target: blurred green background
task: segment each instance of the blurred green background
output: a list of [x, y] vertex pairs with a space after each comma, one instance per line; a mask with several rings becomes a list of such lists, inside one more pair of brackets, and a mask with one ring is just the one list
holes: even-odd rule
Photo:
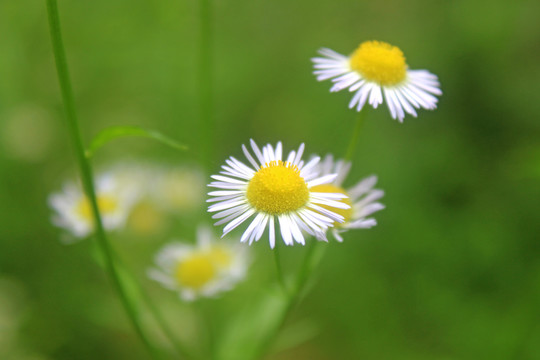
[[[377, 173], [387, 209], [375, 215], [380, 225], [372, 229], [347, 233], [343, 245], [332, 241], [317, 273], [318, 280], [290, 321], [307, 319], [315, 334], [306, 343], [268, 358], [277, 359], [540, 359], [540, 123], [540, 1], [480, 1], [382, 1], [324, 0], [214, 1], [215, 131], [214, 173], [227, 156], [242, 157], [240, 145], [252, 137], [260, 143], [283, 141], [287, 151], [305, 141], [308, 153], [344, 153], [355, 114], [346, 108], [351, 95], [346, 92], [329, 94], [329, 83], [316, 83], [309, 60], [322, 45], [348, 55], [361, 41], [376, 39], [401, 47], [411, 69], [427, 69], [440, 77], [443, 93], [437, 111], [420, 111], [418, 119], [407, 116], [403, 125], [391, 119], [386, 107], [371, 112], [363, 129], [348, 185], [363, 176]], [[45, 1], [0, 1], [0, 352], [2, 359], [147, 359], [106, 277], [92, 261], [93, 241], [66, 246], [59, 241], [62, 231], [51, 226], [47, 196], [75, 174], [75, 164], [65, 126], [50, 41]], [[166, 162], [177, 165], [198, 161], [197, 61], [198, 5], [197, 1], [59, 1], [65, 44], [83, 133], [86, 141], [108, 125], [137, 125], [158, 130], [191, 146], [191, 152], [181, 153], [143, 139], [120, 140], [100, 150], [95, 160], [97, 166], [127, 159]], [[189, 306], [178, 301], [175, 295], [144, 279], [155, 251], [172, 236], [193, 237], [193, 222], [210, 220], [202, 204], [196, 216], [179, 214], [172, 234], [133, 240], [128, 237], [113, 240], [138, 276], [159, 302], [178, 332], [189, 338], [197, 326]], [[232, 318], [256, 289], [271, 283], [274, 270], [266, 240], [254, 245], [254, 260], [248, 280], [220, 300], [203, 301], [210, 312], [225, 311]], [[284, 249], [291, 263], [302, 256], [303, 248]]]

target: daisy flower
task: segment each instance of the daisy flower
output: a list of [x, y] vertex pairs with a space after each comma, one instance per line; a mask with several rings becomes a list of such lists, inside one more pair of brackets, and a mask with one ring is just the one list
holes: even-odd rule
[[332, 182], [338, 174], [327, 174], [318, 178], [317, 164], [321, 158], [316, 157], [307, 163], [301, 160], [305, 144], [301, 144], [297, 151], [291, 151], [286, 158], [282, 161], [282, 143], [278, 142], [275, 148], [268, 144], [261, 149], [251, 139], [251, 146], [255, 157], [242, 145], [243, 152], [252, 167], [246, 165], [231, 156], [222, 167], [221, 175], [213, 175], [214, 182], [208, 185], [219, 190], [210, 192], [209, 202], [216, 203], [209, 206], [208, 212], [217, 212], [212, 217], [219, 220], [215, 225], [226, 224], [223, 230], [223, 236], [254, 215], [254, 218], [241, 237], [241, 242], [249, 242], [258, 241], [268, 226], [270, 247], [275, 248], [275, 223], [278, 222], [281, 235], [285, 244], [292, 245], [296, 242], [305, 245], [305, 240], [302, 231], [326, 241], [325, 233], [327, 228], [344, 221], [343, 216], [322, 206], [329, 206], [341, 209], [348, 209], [349, 205], [339, 201], [347, 197], [343, 193], [312, 192], [314, 186]]
[[208, 227], [199, 227], [197, 234], [197, 243], [193, 245], [177, 242], [166, 245], [155, 257], [156, 268], [148, 269], [148, 276], [170, 290], [178, 291], [180, 298], [186, 301], [191, 301], [201, 297], [211, 297], [221, 292], [232, 289], [234, 285], [245, 277], [248, 264], [248, 258], [245, 247], [239, 244], [231, 245], [224, 242], [217, 243]]
[[365, 41], [348, 57], [326, 48], [322, 48], [318, 52], [325, 57], [317, 57], [312, 59], [318, 81], [331, 79], [334, 84], [330, 91], [335, 92], [348, 88], [350, 92], [356, 92], [348, 105], [350, 109], [356, 107], [357, 111], [361, 111], [367, 100], [374, 109], [385, 100], [393, 119], [397, 119], [402, 122], [406, 112], [415, 117], [417, 116], [416, 109], [422, 108], [430, 110], [435, 109], [438, 100], [434, 95], [442, 95], [437, 76], [425, 70], [409, 70], [402, 52], [399, 48], [384, 42], [374, 41]]
[[[62, 192], [52, 194], [49, 198], [49, 204], [55, 212], [52, 218], [53, 224], [70, 232], [74, 237], [81, 238], [88, 236], [93, 230], [93, 216], [90, 203], [80, 186], [74, 182], [66, 182], [63, 187]], [[105, 229], [110, 230], [119, 229], [124, 225], [137, 198], [137, 193], [136, 189], [128, 184], [124, 184], [116, 178], [111, 173], [107, 173], [97, 177], [96, 182], [96, 196]]]
[[373, 175], [361, 180], [354, 186], [345, 190], [342, 185], [351, 167], [351, 163], [343, 160], [335, 161], [331, 155], [327, 155], [323, 161], [319, 166], [322, 174], [338, 173], [338, 175], [332, 183], [319, 185], [312, 188], [312, 191], [317, 191], [323, 193], [340, 193], [348, 196], [340, 201], [350, 206], [350, 209], [344, 209], [334, 208], [324, 205], [327, 209], [338, 213], [343, 216], [345, 221], [337, 224], [332, 230], [335, 239], [342, 243], [343, 239], [340, 234], [351, 229], [370, 228], [378, 224], [374, 218], [366, 218], [375, 212], [385, 208], [385, 206], [377, 201], [384, 196], [384, 191], [373, 188], [377, 181], [377, 177]]

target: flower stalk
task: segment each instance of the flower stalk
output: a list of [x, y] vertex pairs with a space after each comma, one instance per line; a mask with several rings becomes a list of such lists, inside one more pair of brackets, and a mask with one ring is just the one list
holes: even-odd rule
[[61, 32], [57, 0], [46, 0], [52, 44], [62, 98], [65, 109], [69, 136], [71, 137], [80, 173], [83, 189], [89, 201], [94, 221], [95, 234], [99, 248], [103, 256], [106, 270], [110, 277], [128, 317], [136, 333], [154, 359], [160, 359], [159, 354], [150, 341], [139, 318], [137, 310], [132, 300], [128, 295], [115, 265], [112, 249], [106, 235], [97, 202], [91, 165], [85, 155], [85, 150], [77, 117], [73, 93], [70, 80]]
[[345, 161], [351, 161], [357, 146], [358, 141], [361, 130], [366, 116], [367, 108], [364, 108], [363, 110], [357, 113], [354, 126], [346, 153], [345, 158], [344, 156]]
[[254, 360], [260, 359], [267, 353], [289, 315], [294, 308], [300, 301], [305, 290], [308, 280], [314, 269], [320, 260], [326, 247], [320, 246], [319, 241], [314, 239], [309, 246], [305, 255], [302, 263], [300, 266], [292, 288], [289, 293], [285, 294], [287, 297], [287, 302], [282, 312], [278, 314], [279, 320], [263, 342], [259, 346], [253, 359]]

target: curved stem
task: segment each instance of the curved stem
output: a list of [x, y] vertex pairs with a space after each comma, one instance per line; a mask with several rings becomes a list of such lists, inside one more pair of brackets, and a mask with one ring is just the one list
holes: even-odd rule
[[283, 273], [281, 265], [280, 244], [278, 243], [273, 250], [277, 276], [278, 280], [283, 291], [287, 296], [289, 296], [289, 292], [287, 286]]
[[149, 295], [141, 287], [140, 291], [142, 297], [149, 309], [152, 315], [161, 329], [165, 335], [173, 345], [177, 353], [184, 358], [189, 359], [196, 359], [197, 357], [192, 354], [176, 337], [174, 333]]
[[287, 303], [283, 311], [279, 316], [279, 320], [266, 339], [260, 346], [253, 359], [258, 359], [265, 355], [271, 346], [290, 313], [300, 300], [308, 279], [314, 269], [322, 256], [322, 253], [327, 247], [321, 247], [318, 243], [319, 241], [314, 240], [308, 248], [303, 261], [299, 269], [298, 274], [295, 280], [294, 286], [287, 299]]
[[345, 157], [344, 159], [347, 161], [351, 161], [354, 154], [362, 126], [365, 119], [367, 110], [367, 106], [357, 113], [354, 127], [351, 136]]
[[72, 140], [79, 168], [83, 189], [90, 203], [94, 221], [94, 227], [99, 247], [103, 255], [106, 269], [117, 291], [123, 306], [137, 334], [147, 349], [154, 358], [159, 358], [158, 354], [145, 333], [135, 306], [127, 294], [114, 263], [112, 251], [105, 232], [98, 207], [94, 186], [92, 170], [88, 160], [85, 156], [82, 138], [76, 114], [74, 100], [61, 33], [58, 9], [56, 0], [46, 0], [53, 49], [61, 92], [66, 114], [68, 132]]

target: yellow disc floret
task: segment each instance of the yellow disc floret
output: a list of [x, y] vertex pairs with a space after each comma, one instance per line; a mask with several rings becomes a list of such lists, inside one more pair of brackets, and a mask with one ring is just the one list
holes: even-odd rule
[[[103, 215], [109, 214], [115, 211], [118, 207], [118, 203], [117, 199], [112, 196], [108, 195], [98, 195], [97, 198], [98, 207], [100, 211]], [[92, 213], [91, 206], [89, 200], [84, 196], [79, 202], [76, 209], [77, 213], [85, 219], [90, 220], [92, 217]]]
[[384, 42], [374, 41], [366, 41], [361, 44], [350, 57], [350, 65], [352, 69], [359, 72], [365, 79], [376, 82], [380, 85], [396, 85], [403, 81], [406, 77], [406, 73], [407, 67], [403, 53], [399, 48]]
[[287, 162], [277, 161], [272, 161], [259, 169], [250, 181], [247, 190], [247, 198], [249, 202], [256, 210], [274, 215], [278, 215], [298, 210], [307, 204], [309, 197], [309, 191], [305, 180], [301, 177], [298, 167]]
[[201, 253], [194, 253], [187, 258], [181, 261], [177, 266], [175, 274], [176, 276], [176, 280], [183, 286], [191, 288], [198, 289], [204, 286], [216, 276], [216, 268], [211, 258], [207, 254]]
[[214, 246], [208, 251], [208, 255], [215, 265], [216, 264], [218, 267], [223, 268], [229, 268], [233, 260], [230, 251], [223, 247], [218, 246]]
[[[350, 201], [349, 197], [337, 201], [339, 201], [350, 206], [350, 209], [343, 209], [339, 208], [331, 207], [327, 205], [319, 205], [324, 208], [331, 211], [344, 217], [344, 222], [342, 223], [334, 222], [334, 226], [338, 227], [348, 222], [352, 218], [353, 212], [352, 205]], [[318, 185], [311, 188], [311, 192], [335, 193], [339, 193], [348, 196], [346, 192], [343, 188], [334, 185], [328, 184], [324, 184], [322, 185]]]

